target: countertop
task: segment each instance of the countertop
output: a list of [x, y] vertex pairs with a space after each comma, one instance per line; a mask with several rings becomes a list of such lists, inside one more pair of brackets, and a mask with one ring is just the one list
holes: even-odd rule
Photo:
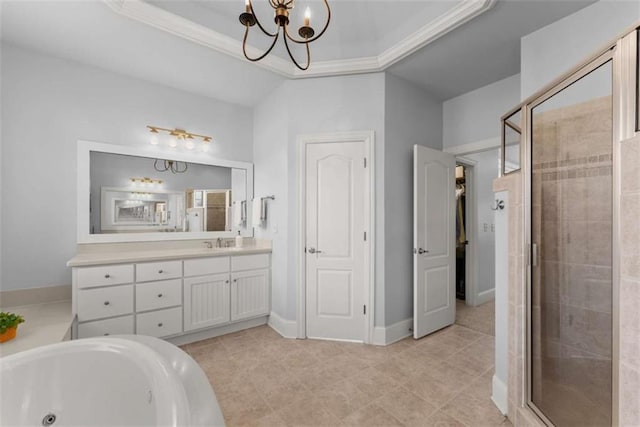
[[77, 255], [66, 263], [68, 267], [72, 267], [127, 263], [168, 260], [175, 259], [196, 258], [226, 256], [235, 255], [245, 255], [267, 253], [272, 253], [271, 247], [263, 246], [244, 246], [242, 247], [215, 248], [183, 248], [152, 250], [130, 250], [132, 251], [82, 253]]
[[71, 300], [13, 307], [3, 307], [1, 311], [19, 314], [25, 318], [25, 322], [18, 326], [17, 335], [14, 339], [0, 344], [0, 357], [2, 357], [41, 346], [60, 342], [66, 339], [73, 320], [71, 305]]

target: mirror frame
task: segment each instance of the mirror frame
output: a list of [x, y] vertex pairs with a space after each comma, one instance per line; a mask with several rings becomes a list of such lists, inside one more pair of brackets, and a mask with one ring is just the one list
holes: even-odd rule
[[90, 234], [90, 155], [92, 151], [105, 153], [143, 157], [152, 159], [159, 158], [207, 165], [246, 170], [247, 222], [241, 235], [245, 237], [253, 237], [253, 228], [250, 223], [251, 215], [251, 201], [254, 195], [254, 163], [247, 162], [226, 160], [209, 157], [205, 154], [197, 154], [165, 149], [157, 146], [130, 146], [102, 143], [83, 140], [78, 140], [77, 149], [77, 244], [106, 243], [157, 241], [188, 240], [208, 240], [218, 238], [230, 238], [235, 237], [234, 231], [198, 232], [163, 232], [96, 234]]

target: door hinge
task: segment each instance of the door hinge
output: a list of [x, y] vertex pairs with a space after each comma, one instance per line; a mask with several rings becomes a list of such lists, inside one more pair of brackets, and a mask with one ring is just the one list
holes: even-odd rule
[[367, 166], [367, 159], [365, 156], [364, 161], [364, 168], [368, 167]]
[[366, 315], [366, 305], [364, 305], [363, 308], [363, 314]]
[[364, 241], [367, 241], [367, 233], [365, 230], [364, 235]]

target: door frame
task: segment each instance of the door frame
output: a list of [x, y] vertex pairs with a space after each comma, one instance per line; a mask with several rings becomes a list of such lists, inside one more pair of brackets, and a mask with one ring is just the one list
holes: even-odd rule
[[477, 258], [477, 246], [478, 234], [476, 230], [477, 226], [476, 215], [476, 201], [475, 187], [476, 173], [475, 166], [478, 162], [459, 156], [455, 156], [455, 162], [464, 166], [466, 170], [465, 181], [466, 202], [465, 209], [465, 233], [469, 242], [465, 250], [465, 304], [469, 306], [475, 306], [477, 302], [476, 285], [477, 277], [479, 276]]
[[365, 174], [365, 183], [364, 194], [369, 196], [365, 203], [365, 226], [367, 237], [365, 244], [364, 298], [367, 305], [367, 312], [365, 316], [363, 340], [364, 344], [371, 344], [374, 326], [375, 310], [375, 240], [375, 202], [375, 131], [356, 131], [354, 132], [331, 132], [315, 134], [297, 135], [298, 155], [297, 181], [298, 185], [298, 231], [297, 246], [298, 282], [297, 335], [297, 339], [306, 339], [306, 258], [304, 254], [306, 243], [306, 147], [311, 144], [324, 143], [336, 143], [361, 142], [365, 144], [367, 174]]

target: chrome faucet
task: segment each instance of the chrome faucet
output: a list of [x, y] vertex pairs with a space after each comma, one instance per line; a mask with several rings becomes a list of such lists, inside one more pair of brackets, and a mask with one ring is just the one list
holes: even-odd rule
[[217, 238], [216, 245], [217, 248], [222, 248], [222, 242], [221, 238]]
[[206, 246], [207, 249], [212, 249], [213, 247], [213, 245], [211, 241], [206, 241], [202, 243]]

